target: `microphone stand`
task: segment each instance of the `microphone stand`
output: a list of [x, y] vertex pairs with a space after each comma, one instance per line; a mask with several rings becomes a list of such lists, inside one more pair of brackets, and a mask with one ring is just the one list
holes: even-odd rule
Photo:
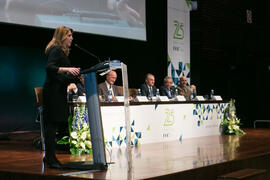
[[101, 62], [99, 57], [96, 55], [81, 47], [77, 44], [76, 43], [74, 44], [75, 46], [76, 47], [82, 51], [98, 60], [99, 63], [94, 66], [92, 66], [92, 67], [81, 71], [81, 74], [83, 74], [93, 71], [95, 68], [96, 73], [97, 72], [103, 71], [100, 75], [103, 76], [103, 75], [108, 73], [111, 69], [108, 69], [104, 71], [105, 70], [103, 69], [107, 69], [105, 67], [109, 66], [110, 58], [110, 56], [108, 61]]
[[97, 59], [99, 63], [101, 62], [99, 57], [85, 49], [81, 47], [77, 44], [76, 43], [74, 44], [75, 46], [76, 47], [87, 54]]

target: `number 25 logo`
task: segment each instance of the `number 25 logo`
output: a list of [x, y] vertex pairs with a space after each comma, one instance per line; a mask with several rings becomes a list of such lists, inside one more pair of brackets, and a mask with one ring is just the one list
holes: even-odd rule
[[184, 24], [182, 23], [180, 23], [176, 20], [174, 20], [175, 31], [174, 32], [174, 39], [183, 39], [184, 37], [184, 29], [183, 28]]

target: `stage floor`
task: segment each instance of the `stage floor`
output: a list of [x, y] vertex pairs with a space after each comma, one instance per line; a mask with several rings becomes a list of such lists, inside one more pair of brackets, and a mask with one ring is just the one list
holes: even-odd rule
[[[253, 168], [270, 170], [270, 130], [266, 129], [245, 129], [246, 135], [236, 136], [237, 135], [217, 136], [211, 136], [161, 143], [147, 144], [132, 148], [132, 171], [128, 171], [127, 154], [124, 148], [120, 149], [114, 149], [109, 153], [107, 151], [107, 162], [114, 162], [108, 166], [108, 171], [99, 172], [81, 171], [59, 170], [50, 169], [45, 167], [42, 162], [43, 153], [32, 145], [32, 141], [34, 137], [38, 136], [37, 132], [19, 132], [6, 135], [6, 138], [0, 134], [0, 160], [0, 179], [81, 179], [173, 179], [214, 179], [223, 174], [246, 168]], [[88, 160], [92, 160], [92, 156], [72, 156], [65, 152], [58, 152], [57, 157], [62, 162]]]

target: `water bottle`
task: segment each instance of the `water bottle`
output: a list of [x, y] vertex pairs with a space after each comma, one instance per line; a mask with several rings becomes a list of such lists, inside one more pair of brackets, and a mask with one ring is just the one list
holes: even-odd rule
[[193, 100], [194, 98], [194, 93], [193, 89], [191, 89], [190, 100]]
[[210, 93], [210, 99], [213, 99], [214, 94], [214, 90], [212, 89]]
[[174, 97], [178, 96], [178, 89], [176, 87]]
[[138, 93], [137, 96], [141, 96], [141, 90], [139, 89], [137, 89]]
[[108, 91], [108, 102], [112, 102], [112, 90], [110, 88]]
[[159, 97], [160, 96], [159, 89], [157, 89], [156, 92], [156, 97]]

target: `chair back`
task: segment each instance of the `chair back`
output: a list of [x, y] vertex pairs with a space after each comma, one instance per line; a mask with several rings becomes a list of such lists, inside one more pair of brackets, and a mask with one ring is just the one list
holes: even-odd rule
[[[129, 88], [129, 96], [136, 97], [137, 95], [137, 89], [133, 88]], [[117, 86], [118, 90], [118, 92], [119, 92], [122, 97], [123, 95], [123, 87], [121, 86]]]
[[36, 97], [36, 103], [37, 107], [39, 107], [43, 105], [43, 96], [42, 91], [43, 93], [43, 88], [41, 87], [35, 87], [34, 89]]
[[129, 91], [130, 96], [134, 97], [135, 98], [138, 94], [138, 90], [135, 88], [130, 88]]

